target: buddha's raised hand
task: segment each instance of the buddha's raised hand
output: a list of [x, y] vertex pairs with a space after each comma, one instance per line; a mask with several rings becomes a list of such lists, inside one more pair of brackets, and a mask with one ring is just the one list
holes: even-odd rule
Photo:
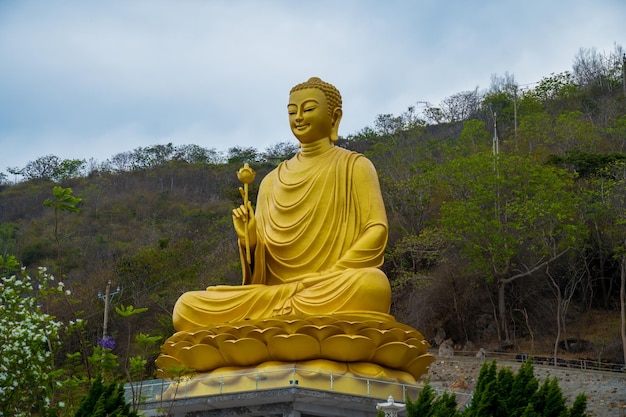
[[232, 213], [234, 227], [239, 239], [240, 244], [244, 244], [245, 240], [245, 231], [247, 226], [249, 243], [252, 248], [256, 246], [257, 239], [256, 230], [256, 222], [252, 203], [248, 200], [247, 206], [243, 204], [233, 210]]

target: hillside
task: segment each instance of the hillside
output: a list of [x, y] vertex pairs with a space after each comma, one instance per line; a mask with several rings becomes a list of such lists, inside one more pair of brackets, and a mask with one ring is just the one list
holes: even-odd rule
[[[593, 355], [595, 359], [623, 362], [620, 337], [619, 298], [626, 260], [624, 250], [626, 231], [626, 100], [622, 89], [619, 68], [601, 68], [595, 73], [550, 75], [535, 87], [521, 91], [511, 80], [494, 83], [487, 92], [462, 92], [419, 113], [412, 106], [403, 115], [379, 115], [374, 125], [339, 141], [339, 145], [365, 154], [374, 162], [379, 175], [391, 228], [384, 269], [393, 285], [393, 314], [435, 342], [443, 336], [454, 343], [526, 351], [531, 340], [542, 354], [551, 355], [555, 341], [584, 339], [593, 342], [585, 352], [559, 351], [558, 355]], [[214, 154], [198, 145], [176, 148], [170, 145], [131, 150], [87, 169], [84, 161], [63, 161], [45, 156], [22, 169], [23, 181], [9, 182], [6, 174], [0, 188], [0, 254], [13, 256], [30, 271], [44, 265], [72, 290], [70, 299], [49, 301], [47, 311], [64, 320], [87, 319], [85, 339], [93, 345], [102, 337], [105, 289], [111, 281], [111, 308], [124, 306], [147, 307], [149, 312], [126, 319], [111, 312], [107, 332], [116, 340], [120, 357], [132, 350], [129, 337], [139, 332], [166, 337], [173, 333], [170, 313], [179, 294], [217, 284], [239, 284], [241, 272], [230, 212], [240, 201], [236, 171], [248, 161], [258, 173], [252, 188], [252, 201], [261, 179], [282, 159], [297, 151], [288, 145], [276, 147], [274, 154], [263, 154], [253, 149], [232, 148], [227, 159], [213, 159]], [[82, 198], [78, 213], [44, 206], [56, 186], [71, 188], [72, 195]], [[59, 358], [74, 350], [78, 340], [69, 338]]]

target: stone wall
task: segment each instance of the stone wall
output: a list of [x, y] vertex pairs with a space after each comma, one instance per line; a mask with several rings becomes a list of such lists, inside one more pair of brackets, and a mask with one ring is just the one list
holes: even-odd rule
[[[603, 372], [538, 365], [534, 365], [534, 375], [543, 382], [548, 377], [557, 377], [559, 384], [565, 395], [569, 400], [569, 406], [580, 392], [584, 392], [588, 400], [588, 413], [595, 417], [626, 417], [626, 372]], [[436, 361], [431, 365], [430, 370], [423, 378], [429, 378], [432, 386], [438, 390], [452, 390], [457, 392], [458, 401], [462, 402], [467, 399], [474, 387], [483, 361], [477, 358], [455, 356], [450, 358], [437, 357]], [[497, 359], [498, 367], [506, 366], [517, 372], [521, 363]], [[486, 360], [492, 360], [488, 355]]]

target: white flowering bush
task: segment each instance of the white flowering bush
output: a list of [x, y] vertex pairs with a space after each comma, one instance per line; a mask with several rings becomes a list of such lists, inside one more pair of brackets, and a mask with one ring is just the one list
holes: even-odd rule
[[52, 410], [64, 404], [52, 404], [54, 390], [60, 386], [59, 373], [54, 366], [54, 353], [60, 344], [60, 333], [63, 323], [43, 312], [38, 302], [38, 297], [56, 293], [69, 294], [62, 282], [54, 283], [54, 277], [48, 274], [45, 268], [40, 268], [36, 279], [32, 279], [23, 268], [16, 275], [0, 277], [0, 416], [29, 416], [33, 414], [49, 415]]

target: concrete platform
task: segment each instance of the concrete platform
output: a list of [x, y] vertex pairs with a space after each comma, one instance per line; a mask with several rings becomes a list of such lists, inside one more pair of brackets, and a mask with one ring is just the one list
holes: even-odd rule
[[345, 416], [356, 417], [375, 417], [377, 413], [376, 405], [388, 399], [375, 396], [361, 396], [293, 386], [263, 390], [183, 398], [145, 404], [140, 407], [147, 417], [167, 415], [171, 417], [232, 417], [236, 416], [255, 417], [341, 417]]

